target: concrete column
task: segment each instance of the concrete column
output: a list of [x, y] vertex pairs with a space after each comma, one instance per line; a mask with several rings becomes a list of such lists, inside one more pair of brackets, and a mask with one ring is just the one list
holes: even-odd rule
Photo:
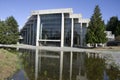
[[30, 23], [29, 30], [29, 46], [31, 43], [31, 25]]
[[29, 31], [29, 27], [27, 25], [27, 44], [29, 44], [29, 35], [28, 37]]
[[38, 49], [36, 49], [35, 56], [35, 80], [37, 80], [38, 76]]
[[73, 41], [74, 29], [74, 21], [72, 17], [71, 29], [71, 47], [73, 47]]
[[33, 34], [32, 41], [32, 45], [34, 45], [34, 30], [35, 26], [34, 28], [35, 23], [35, 19], [33, 22], [32, 31], [33, 29], [33, 33], [32, 36]]
[[60, 73], [59, 80], [62, 80], [62, 76], [63, 68], [63, 51], [61, 51], [60, 54]]
[[36, 40], [36, 46], [39, 46], [39, 38], [40, 32], [39, 34], [40, 28], [40, 15], [37, 15], [37, 27]]
[[80, 28], [80, 34], [81, 32], [80, 39], [80, 45], [82, 48], [83, 44], [82, 46], [83, 42], [82, 31], [82, 23], [81, 21]]
[[41, 61], [42, 63], [41, 59], [42, 57], [41, 56], [42, 54], [40, 53], [42, 53], [40, 49], [39, 52], [38, 57], [39, 55], [38, 59], [39, 63], [38, 61], [38, 70], [40, 74], [41, 72]]
[[41, 23], [40, 27], [41, 25], [40, 30], [40, 39], [42, 39], [42, 32], [43, 24]]
[[24, 32], [24, 36], [25, 40], [24, 38], [24, 44], [26, 44], [27, 40], [27, 34], [26, 36], [27, 31], [26, 28]]
[[27, 44], [28, 40], [28, 31], [26, 27], [26, 43], [24, 44]]
[[65, 46], [64, 45], [64, 13], [62, 13], [62, 17], [61, 24], [61, 47]]
[[90, 53], [88, 51], [87, 55], [89, 59], [90, 57]]
[[85, 23], [88, 25], [86, 27], [90, 26], [89, 25], [89, 23]]
[[74, 53], [70, 52], [70, 80], [72, 80], [72, 66], [73, 58], [73, 54]]
[[28, 32], [26, 27], [26, 43], [24, 44], [27, 44], [28, 39], [27, 41], [28, 35], [27, 37]]

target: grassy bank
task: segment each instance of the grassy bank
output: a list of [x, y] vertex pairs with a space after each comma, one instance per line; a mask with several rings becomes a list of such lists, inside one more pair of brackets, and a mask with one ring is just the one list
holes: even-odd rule
[[15, 53], [2, 49], [0, 49], [0, 80], [4, 80], [9, 77], [13, 75], [19, 68], [19, 59], [17, 55], [17, 53]]

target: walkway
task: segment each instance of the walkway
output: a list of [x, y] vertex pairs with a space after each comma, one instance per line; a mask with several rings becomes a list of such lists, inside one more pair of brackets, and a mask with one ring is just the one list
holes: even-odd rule
[[120, 54], [120, 50], [104, 49], [85, 49], [81, 48], [69, 47], [61, 47], [47, 46], [38, 46], [26, 45], [22, 44], [16, 45], [4, 45], [0, 44], [0, 47], [7, 47], [16, 48], [20, 49], [18, 48], [27, 49], [32, 49], [36, 50], [34, 49], [45, 50], [54, 51], [58, 51], [71, 52], [69, 51], [76, 52], [88, 52], [101, 53], [106, 53], [110, 54], [115, 53], [113, 54], [117, 53], [115, 54]]

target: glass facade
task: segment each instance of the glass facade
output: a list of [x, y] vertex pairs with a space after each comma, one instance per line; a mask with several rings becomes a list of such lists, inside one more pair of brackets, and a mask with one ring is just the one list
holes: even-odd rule
[[70, 46], [71, 44], [71, 23], [72, 25], [71, 20], [70, 18], [65, 18], [64, 29], [64, 46]]
[[[50, 14], [47, 10], [46, 13], [42, 12], [38, 13], [36, 13], [30, 17], [21, 31], [21, 35], [23, 38], [22, 43], [24, 44], [35, 45], [40, 46], [38, 45], [48, 46], [46, 45], [59, 46], [76, 46], [85, 45], [85, 36], [87, 28], [87, 23], [88, 25], [87, 21], [85, 22], [84, 23], [84, 19], [83, 22], [78, 21], [83, 19], [82, 18], [79, 16], [75, 14], [75, 15], [72, 14], [68, 12], [64, 13], [58, 13], [50, 12]], [[72, 29], [74, 30], [71, 30]]]
[[80, 23], [74, 23], [74, 33], [73, 42], [74, 46], [79, 46], [80, 44], [80, 37], [81, 33], [80, 30], [81, 32]]
[[[39, 32], [40, 36], [39, 34], [39, 39], [43, 41], [40, 41], [40, 44], [43, 45], [54, 45], [52, 44], [56, 45], [60, 45], [60, 41], [58, 42], [56, 41], [55, 43], [54, 40], [60, 40], [61, 38], [61, 14], [46, 14], [44, 15], [40, 15], [40, 34]], [[50, 40], [51, 41], [46, 41], [46, 40]]]
[[85, 36], [87, 32], [87, 23], [82, 23], [82, 35], [83, 41], [82, 45], [86, 45], [85, 38]]
[[22, 42], [23, 44], [36, 45], [36, 32], [37, 20], [37, 16], [33, 16], [32, 15], [31, 20], [29, 20], [21, 31], [21, 35], [23, 38]]
[[56, 40], [60, 40], [61, 28], [61, 14], [49, 14], [45, 15], [41, 15], [40, 18], [41, 18], [40, 22], [41, 20], [40, 25], [40, 30], [41, 34], [40, 35], [40, 39], [45, 39]]
[[73, 23], [74, 21], [73, 26], [74, 26], [73, 31], [74, 29], [73, 34], [73, 46], [76, 46], [80, 45], [80, 33], [81, 35], [80, 30], [80, 23], [78, 23], [78, 19], [74, 18], [76, 19], [73, 19]]

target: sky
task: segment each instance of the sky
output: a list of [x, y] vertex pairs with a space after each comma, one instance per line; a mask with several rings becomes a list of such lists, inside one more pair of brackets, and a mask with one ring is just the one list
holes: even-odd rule
[[114, 16], [118, 16], [119, 20], [120, 18], [120, 0], [0, 0], [0, 18], [1, 20], [5, 20], [6, 18], [10, 16], [14, 16], [14, 17], [17, 21], [20, 29], [21, 28], [24, 26], [24, 25], [26, 21], [28, 16], [30, 15], [32, 10], [39, 10], [52, 9], [67, 8], [71, 8], [73, 9], [73, 13], [78, 13], [82, 14], [82, 17], [85, 18], [91, 18], [92, 15], [95, 7], [97, 5], [99, 5], [102, 15], [102, 19], [107, 23], [107, 22], [110, 18], [110, 17]]

